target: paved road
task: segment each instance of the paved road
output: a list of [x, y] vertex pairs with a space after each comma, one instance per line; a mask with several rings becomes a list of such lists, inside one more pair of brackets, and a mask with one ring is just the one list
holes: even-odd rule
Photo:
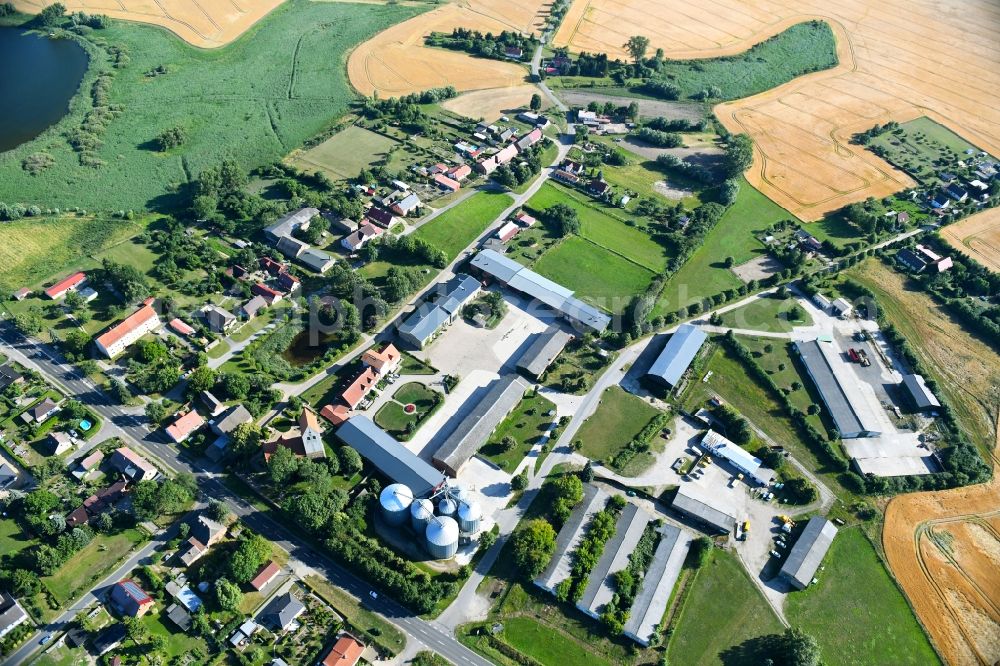
[[565, 113], [570, 109], [560, 100], [554, 94], [541, 78], [540, 73], [540, 66], [544, 41], [543, 39], [536, 49], [531, 62], [531, 72], [534, 76], [537, 82], [538, 87], [542, 90], [549, 99], [553, 106]]
[[[384, 616], [407, 634], [456, 664], [486, 666], [491, 663], [458, 642], [445, 627], [438, 623], [425, 621], [385, 595], [373, 600], [368, 595], [371, 585], [364, 582], [321, 553], [316, 551], [295, 533], [245, 502], [221, 483], [215, 470], [205, 465], [182, 458], [174, 447], [150, 432], [142, 418], [127, 414], [107, 396], [63, 361], [57, 351], [23, 337], [11, 330], [7, 322], [0, 322], [0, 340], [9, 356], [41, 373], [45, 378], [86, 404], [109, 423], [108, 436], [117, 436], [139, 452], [155, 460], [165, 469], [174, 473], [187, 472], [196, 475], [203, 494], [225, 501], [233, 513], [241, 518], [246, 524], [283, 548], [295, 559], [323, 576], [333, 584], [358, 596], [374, 611]], [[18, 660], [7, 660], [9, 664], [19, 664], [37, 648], [43, 635], [65, 626], [61, 617], [16, 652]], [[113, 583], [151, 552], [155, 543], [148, 545], [129, 560], [130, 568], [121, 568], [108, 579]], [[94, 589], [100, 591], [108, 582], [103, 582]], [[82, 600], [73, 607], [78, 612]]]

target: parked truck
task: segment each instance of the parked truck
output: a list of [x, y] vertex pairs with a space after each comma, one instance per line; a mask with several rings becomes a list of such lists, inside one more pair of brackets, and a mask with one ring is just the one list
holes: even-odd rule
[[860, 363], [861, 361], [858, 351], [853, 348], [849, 348], [848, 355], [851, 361], [855, 363]]

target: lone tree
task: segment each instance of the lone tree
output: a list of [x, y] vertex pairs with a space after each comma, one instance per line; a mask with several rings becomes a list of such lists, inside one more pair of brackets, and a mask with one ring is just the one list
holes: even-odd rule
[[177, 147], [183, 144], [187, 137], [185, 130], [181, 127], [175, 126], [164, 131], [153, 141], [160, 152], [164, 152]]
[[645, 56], [649, 46], [650, 41], [646, 36], [636, 35], [629, 38], [624, 47], [630, 54], [637, 64], [640, 64]]
[[529, 106], [532, 111], [536, 111], [540, 110], [542, 104], [542, 100], [540, 94], [534, 93], [530, 100]]

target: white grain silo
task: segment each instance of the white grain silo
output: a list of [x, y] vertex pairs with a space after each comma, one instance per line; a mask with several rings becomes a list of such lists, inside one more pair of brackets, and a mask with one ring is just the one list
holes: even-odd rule
[[457, 512], [459, 525], [461, 532], [472, 535], [479, 531], [483, 515], [481, 507], [479, 503], [473, 499], [467, 498], [460, 503]]
[[410, 511], [410, 515], [412, 527], [419, 535], [425, 532], [427, 525], [434, 516], [433, 505], [431, 501], [427, 499], [418, 499], [411, 504]]
[[457, 511], [457, 503], [449, 497], [446, 497], [438, 502], [438, 515], [454, 518]]
[[459, 537], [459, 527], [454, 519], [446, 516], [436, 516], [428, 523], [425, 534], [426, 538], [426, 544], [428, 551], [434, 559], [447, 559], [452, 557], [457, 553]]
[[380, 504], [384, 520], [389, 524], [395, 526], [403, 524], [408, 518], [413, 500], [413, 495], [410, 489], [405, 485], [396, 483], [390, 485], [383, 489], [380, 495]]

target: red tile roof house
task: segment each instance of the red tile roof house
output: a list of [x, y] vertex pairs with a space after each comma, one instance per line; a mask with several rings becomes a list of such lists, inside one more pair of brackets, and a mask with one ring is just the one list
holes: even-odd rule
[[261, 567], [253, 579], [249, 584], [254, 590], [261, 591], [280, 573], [281, 567], [273, 561], [271, 561]]
[[44, 291], [45, 295], [50, 299], [57, 300], [63, 297], [67, 292], [77, 289], [85, 283], [87, 278], [84, 272], [76, 272], [51, 286]]
[[331, 650], [322, 661], [322, 666], [355, 666], [360, 659], [365, 649], [365, 645], [349, 634], [341, 635]]
[[178, 417], [173, 423], [166, 427], [165, 431], [169, 438], [174, 442], [179, 444], [183, 442], [192, 434], [205, 424], [204, 418], [196, 412], [192, 410]]
[[350, 409], [344, 405], [338, 405], [326, 404], [320, 411], [320, 415], [333, 425], [338, 426], [345, 422], [349, 417]]
[[393, 344], [388, 343], [380, 351], [373, 348], [366, 351], [362, 355], [361, 360], [364, 365], [373, 369], [380, 378], [388, 374], [395, 372], [400, 366], [402, 359], [400, 352]]
[[251, 293], [262, 297], [267, 300], [269, 305], [272, 305], [282, 299], [283, 295], [279, 292], [261, 283], [256, 283], [251, 288]]
[[501, 242], [505, 243], [509, 241], [521, 231], [521, 227], [513, 222], [507, 222], [497, 231], [496, 236]]
[[438, 174], [433, 177], [434, 182], [440, 189], [452, 192], [455, 192], [459, 190], [461, 186], [459, 182], [442, 174]]
[[96, 347], [109, 358], [113, 358], [121, 353], [129, 346], [148, 333], [156, 329], [162, 324], [152, 304], [153, 299], [147, 299], [144, 305], [123, 321], [108, 330], [96, 339]]
[[269, 257], [260, 257], [259, 262], [260, 268], [272, 276], [276, 276], [287, 269], [284, 264]]
[[158, 471], [153, 465], [137, 454], [128, 447], [120, 447], [113, 452], [110, 461], [110, 466], [125, 475], [130, 481], [135, 482], [152, 479], [158, 475]]
[[460, 182], [466, 179], [472, 173], [472, 169], [468, 164], [463, 164], [454, 167], [447, 172], [447, 176], [455, 180]]
[[371, 367], [366, 367], [344, 391], [341, 395], [341, 400], [350, 408], [355, 410], [377, 383], [379, 376]]
[[194, 334], [196, 330], [178, 318], [174, 318], [169, 323], [170, 328], [180, 335], [186, 336], [190, 336]]
[[523, 211], [521, 211], [514, 216], [514, 221], [520, 225], [526, 228], [533, 226], [538, 221], [534, 217], [530, 215]]
[[111, 600], [123, 614], [132, 617], [141, 617], [153, 607], [154, 601], [133, 579], [126, 579], [114, 584], [111, 593]]

